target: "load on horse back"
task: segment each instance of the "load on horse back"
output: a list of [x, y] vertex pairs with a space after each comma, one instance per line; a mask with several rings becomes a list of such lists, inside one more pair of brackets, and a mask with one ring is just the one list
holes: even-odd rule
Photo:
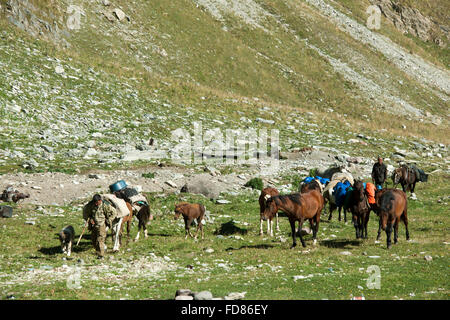
[[404, 192], [410, 191], [412, 197], [415, 197], [414, 190], [415, 190], [415, 186], [417, 182], [425, 182], [428, 180], [428, 176], [423, 170], [419, 169], [414, 165], [410, 165], [402, 164], [401, 167], [394, 170], [392, 177], [394, 188], [400, 183]]

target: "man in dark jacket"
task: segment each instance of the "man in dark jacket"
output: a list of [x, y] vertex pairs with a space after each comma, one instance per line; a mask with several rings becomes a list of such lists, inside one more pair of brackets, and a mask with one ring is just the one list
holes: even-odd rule
[[382, 188], [383, 185], [387, 178], [387, 168], [385, 164], [384, 165], [383, 160], [379, 155], [377, 163], [374, 164], [372, 172], [372, 180], [378, 189]]

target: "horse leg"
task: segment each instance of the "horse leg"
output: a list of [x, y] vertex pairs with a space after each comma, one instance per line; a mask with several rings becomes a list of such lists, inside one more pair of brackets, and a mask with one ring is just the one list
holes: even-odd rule
[[275, 216], [276, 220], [276, 231], [279, 232], [280, 232], [279, 224], [278, 217], [278, 211]]
[[189, 231], [189, 226], [190, 224], [188, 222], [188, 218], [186, 218], [184, 219], [185, 223], [185, 239], [187, 239]]
[[317, 241], [317, 236], [319, 224], [320, 218], [319, 214], [316, 214], [315, 218], [316, 222], [315, 220], [315, 225], [313, 229], [313, 244], [316, 245]]
[[188, 233], [190, 237], [193, 237], [192, 233], [191, 235], [190, 227], [193, 221], [193, 219], [191, 218], [189, 218], [188, 223]]
[[409, 240], [410, 238], [408, 227], [408, 225], [407, 210], [405, 207], [405, 209], [402, 216], [403, 221], [405, 225], [406, 231], [406, 240]]
[[332, 217], [332, 212], [333, 212], [335, 208], [333, 204], [332, 204], [330, 200], [329, 205], [329, 214], [328, 221], [330, 221]]
[[136, 236], [134, 240], [134, 241], [138, 241], [139, 239], [141, 226], [141, 222], [139, 221], [138, 227], [138, 231]]
[[381, 229], [382, 231], [381, 225], [382, 227], [381, 215], [379, 221], [379, 226], [376, 240], [378, 241], [380, 239], [381, 235]]
[[370, 216], [370, 212], [371, 211], [367, 212], [365, 219], [364, 226], [364, 230], [365, 234], [364, 239], [367, 239], [368, 237], [367, 228]]
[[272, 219], [268, 219], [267, 222], [267, 233], [269, 236], [273, 236], [271, 229], [271, 225]]
[[341, 213], [342, 207], [337, 208], [339, 209], [339, 216], [338, 221], [341, 221]]
[[398, 242], [398, 231], [399, 219], [397, 218], [394, 223], [394, 244], [397, 244]]
[[301, 234], [302, 227], [304, 220], [305, 219], [301, 218], [299, 224], [299, 228], [300, 232], [299, 234], [300, 240], [302, 244], [303, 247], [306, 247], [306, 245], [303, 239], [302, 232]]
[[292, 236], [293, 240], [293, 243], [291, 247], [292, 248], [296, 247], [297, 243], [296, 245], [296, 239], [295, 224], [295, 220], [291, 219], [289, 220], [291, 227]]
[[260, 230], [259, 235], [263, 235], [263, 219], [260, 218]]
[[391, 240], [392, 226], [392, 222], [388, 222], [387, 226], [386, 227], [387, 244], [387, 248], [390, 249], [392, 247]]

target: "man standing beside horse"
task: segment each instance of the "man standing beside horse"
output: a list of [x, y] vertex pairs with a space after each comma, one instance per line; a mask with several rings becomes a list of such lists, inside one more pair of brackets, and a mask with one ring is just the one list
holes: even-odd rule
[[383, 185], [385, 182], [387, 178], [387, 168], [385, 164], [383, 163], [383, 159], [380, 155], [377, 162], [374, 165], [372, 171], [372, 180], [374, 184], [375, 184], [377, 189], [382, 189]]
[[103, 201], [100, 195], [96, 194], [91, 201], [87, 204], [83, 210], [83, 217], [89, 221], [89, 229], [92, 233], [91, 238], [93, 245], [96, 250], [98, 258], [100, 259], [104, 257], [105, 250], [106, 228], [107, 225], [110, 229], [112, 226], [112, 221], [116, 218], [117, 214], [116, 210], [108, 201]]

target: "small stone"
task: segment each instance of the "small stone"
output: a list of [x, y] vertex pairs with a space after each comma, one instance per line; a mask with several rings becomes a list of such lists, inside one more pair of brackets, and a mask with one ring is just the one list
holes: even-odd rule
[[343, 251], [339, 254], [343, 255], [347, 255], [345, 256], [352, 255], [352, 253], [348, 251]]
[[216, 200], [216, 203], [219, 204], [227, 204], [231, 203], [230, 201], [223, 199], [220, 199]]
[[176, 296], [192, 296], [192, 294], [193, 294], [191, 290], [187, 289], [178, 289], [176, 292]]
[[240, 292], [242, 293], [237, 292], [233, 292], [224, 297], [225, 300], [240, 300], [245, 298], [246, 292]]
[[194, 300], [194, 297], [190, 296], [182, 295], [178, 295], [180, 296], [176, 296], [175, 299], [176, 300]]
[[194, 300], [212, 300], [213, 298], [213, 296], [211, 292], [207, 291], [200, 291], [202, 292], [195, 293], [194, 296]]
[[427, 261], [432, 261], [432, 256], [428, 255], [427, 255], [423, 258]]
[[208, 253], [213, 253], [214, 251], [214, 249], [210, 248], [205, 249], [205, 252]]

